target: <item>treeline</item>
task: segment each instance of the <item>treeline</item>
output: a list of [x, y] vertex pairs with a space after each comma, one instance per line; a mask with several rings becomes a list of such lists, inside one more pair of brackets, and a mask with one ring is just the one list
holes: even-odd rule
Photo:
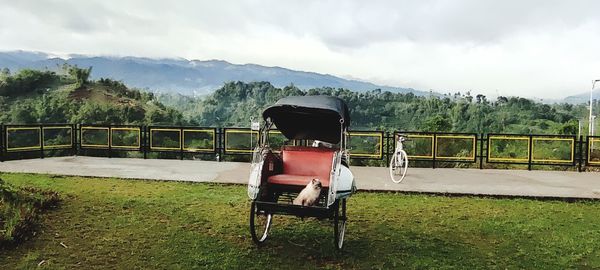
[[166, 100], [170, 106], [186, 109], [183, 113], [187, 121], [201, 125], [212, 126], [248, 126], [251, 118], [260, 119], [262, 110], [283, 97], [293, 95], [330, 95], [340, 97], [348, 103], [351, 113], [352, 129], [377, 129], [394, 130], [492, 133], [547, 134], [578, 134], [578, 119], [584, 118], [587, 110], [584, 105], [558, 104], [548, 105], [517, 97], [499, 97], [493, 102], [483, 95], [471, 96], [470, 92], [449, 94], [442, 97], [428, 96], [417, 96], [411, 93], [403, 94], [377, 90], [366, 92], [355, 92], [345, 89], [321, 88], [303, 91], [291, 85], [283, 88], [277, 88], [266, 82], [245, 83], [241, 82], [230, 82], [207, 97], [193, 98], [174, 95], [161, 95], [158, 100]]
[[[353, 129], [372, 129], [418, 131], [538, 134], [578, 134], [578, 119], [585, 119], [587, 109], [585, 105], [558, 104], [544, 104], [517, 97], [500, 97], [492, 101], [483, 95], [472, 96], [469, 92], [449, 94], [442, 96], [417, 96], [411, 93], [403, 94], [377, 90], [366, 92], [354, 92], [346, 89], [320, 88], [304, 91], [292, 85], [281, 88], [277, 88], [267, 82], [229, 82], [206, 97], [192, 97], [175, 94], [154, 94], [150, 92], [129, 88], [121, 82], [104, 78], [94, 81], [89, 80], [91, 69], [82, 69], [75, 66], [62, 66], [58, 72], [43, 70], [22, 70], [14, 74], [5, 69], [0, 72], [0, 123], [66, 123], [177, 125], [190, 125], [228, 127], [234, 126], [248, 127], [251, 119], [260, 119], [262, 111], [282, 97], [294, 95], [328, 95], [340, 97], [348, 103], [351, 113]], [[582, 133], [586, 133], [587, 123], [583, 123]]]
[[48, 87], [60, 81], [60, 77], [55, 74], [57, 73], [50, 71], [23, 70], [12, 76], [9, 69], [5, 68], [0, 71], [0, 96], [7, 97], [14, 97], [28, 94], [34, 92], [43, 92]]
[[7, 69], [3, 69], [0, 73], [0, 123], [22, 124], [33, 123], [79, 123], [102, 124], [186, 124], [180, 111], [165, 106], [157, 101], [153, 93], [129, 88], [121, 82], [103, 78], [97, 81], [90, 81], [89, 76], [92, 68], [83, 69], [76, 66], [65, 66], [58, 72], [43, 70], [35, 70], [25, 69], [13, 74]]

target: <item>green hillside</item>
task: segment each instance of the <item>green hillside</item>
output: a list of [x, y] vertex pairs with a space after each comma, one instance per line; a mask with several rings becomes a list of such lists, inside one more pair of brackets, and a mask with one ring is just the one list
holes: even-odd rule
[[[263, 109], [285, 96], [296, 95], [331, 95], [340, 97], [348, 103], [351, 113], [352, 129], [375, 129], [421, 131], [470, 132], [485, 133], [554, 134], [578, 134], [578, 119], [586, 119], [587, 109], [586, 105], [556, 104], [548, 105], [517, 97], [499, 97], [494, 101], [490, 101], [483, 95], [471, 96], [470, 92], [450, 94], [439, 97], [433, 96], [427, 97], [376, 90], [367, 92], [355, 92], [345, 89], [320, 88], [303, 91], [293, 86], [277, 88], [266, 82], [245, 83], [241, 82], [230, 82], [210, 95], [202, 98], [194, 98], [176, 95], [162, 95], [157, 98], [171, 106], [184, 109], [184, 119], [202, 125], [219, 126], [248, 126], [251, 118], [259, 119]], [[582, 133], [586, 133], [587, 122], [583, 122]]]
[[64, 66], [61, 72], [32, 70], [24, 69], [12, 75], [6, 68], [0, 74], [0, 107], [4, 109], [0, 110], [0, 122], [13, 124], [36, 123], [79, 123], [102, 124], [183, 124], [182, 115], [179, 111], [169, 108], [158, 102], [152, 93], [135, 89], [131, 89], [120, 82], [105, 78], [95, 81], [88, 80], [91, 69], [82, 69], [75, 66]]
[[[121, 82], [102, 78], [96, 81], [88, 80], [92, 69], [82, 69], [75, 66], [65, 66], [58, 72], [48, 71], [22, 70], [14, 74], [5, 69], [0, 75], [0, 123], [72, 123], [192, 125], [226, 127], [247, 127], [251, 118], [258, 119], [263, 109], [285, 96], [296, 95], [331, 95], [340, 97], [347, 102], [351, 111], [353, 129], [368, 129], [492, 133], [543, 134], [578, 134], [578, 119], [586, 120], [587, 109], [586, 105], [556, 104], [548, 105], [517, 97], [499, 97], [493, 101], [482, 95], [471, 96], [470, 92], [427, 97], [376, 90], [365, 92], [354, 92], [346, 89], [320, 88], [304, 91], [292, 85], [278, 89], [268, 82], [229, 82], [209, 95], [202, 97], [193, 97], [174, 94], [155, 94], [142, 90], [129, 88]], [[582, 133], [587, 134], [587, 122], [583, 120]]]

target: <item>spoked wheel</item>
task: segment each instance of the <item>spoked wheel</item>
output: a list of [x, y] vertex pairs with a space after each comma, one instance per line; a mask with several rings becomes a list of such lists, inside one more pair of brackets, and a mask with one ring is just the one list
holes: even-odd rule
[[334, 215], [334, 243], [337, 250], [341, 250], [343, 245], [345, 231], [347, 218], [346, 213], [346, 199], [340, 199], [337, 204]]
[[406, 174], [408, 166], [408, 158], [406, 152], [402, 150], [400, 150], [400, 151], [393, 155], [391, 158], [389, 170], [390, 170], [390, 176], [393, 182], [396, 183], [400, 183], [404, 178]]
[[265, 242], [268, 236], [268, 232], [270, 228], [272, 219], [272, 214], [268, 214], [263, 211], [258, 211], [256, 203], [253, 201], [251, 205], [250, 216], [250, 231], [252, 239], [257, 245]]

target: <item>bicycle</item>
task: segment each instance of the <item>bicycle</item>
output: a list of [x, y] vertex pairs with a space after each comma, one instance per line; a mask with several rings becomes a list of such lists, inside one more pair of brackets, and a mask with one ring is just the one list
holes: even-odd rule
[[404, 178], [406, 174], [408, 166], [408, 158], [407, 154], [403, 149], [403, 142], [408, 140], [402, 134], [398, 134], [396, 143], [396, 147], [394, 152], [390, 159], [390, 163], [389, 168], [391, 180], [395, 183], [400, 183]]

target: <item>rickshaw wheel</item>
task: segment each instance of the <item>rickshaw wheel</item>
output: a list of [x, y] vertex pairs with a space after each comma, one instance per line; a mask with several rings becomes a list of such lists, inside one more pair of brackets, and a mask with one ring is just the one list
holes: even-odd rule
[[256, 203], [253, 201], [251, 205], [250, 214], [250, 231], [252, 239], [256, 244], [261, 244], [265, 242], [268, 236], [268, 232], [270, 228], [272, 219], [272, 214], [268, 214], [262, 211], [258, 211]]
[[343, 245], [347, 217], [346, 214], [346, 199], [341, 199], [337, 204], [336, 209], [334, 215], [334, 242], [336, 249], [341, 250]]

